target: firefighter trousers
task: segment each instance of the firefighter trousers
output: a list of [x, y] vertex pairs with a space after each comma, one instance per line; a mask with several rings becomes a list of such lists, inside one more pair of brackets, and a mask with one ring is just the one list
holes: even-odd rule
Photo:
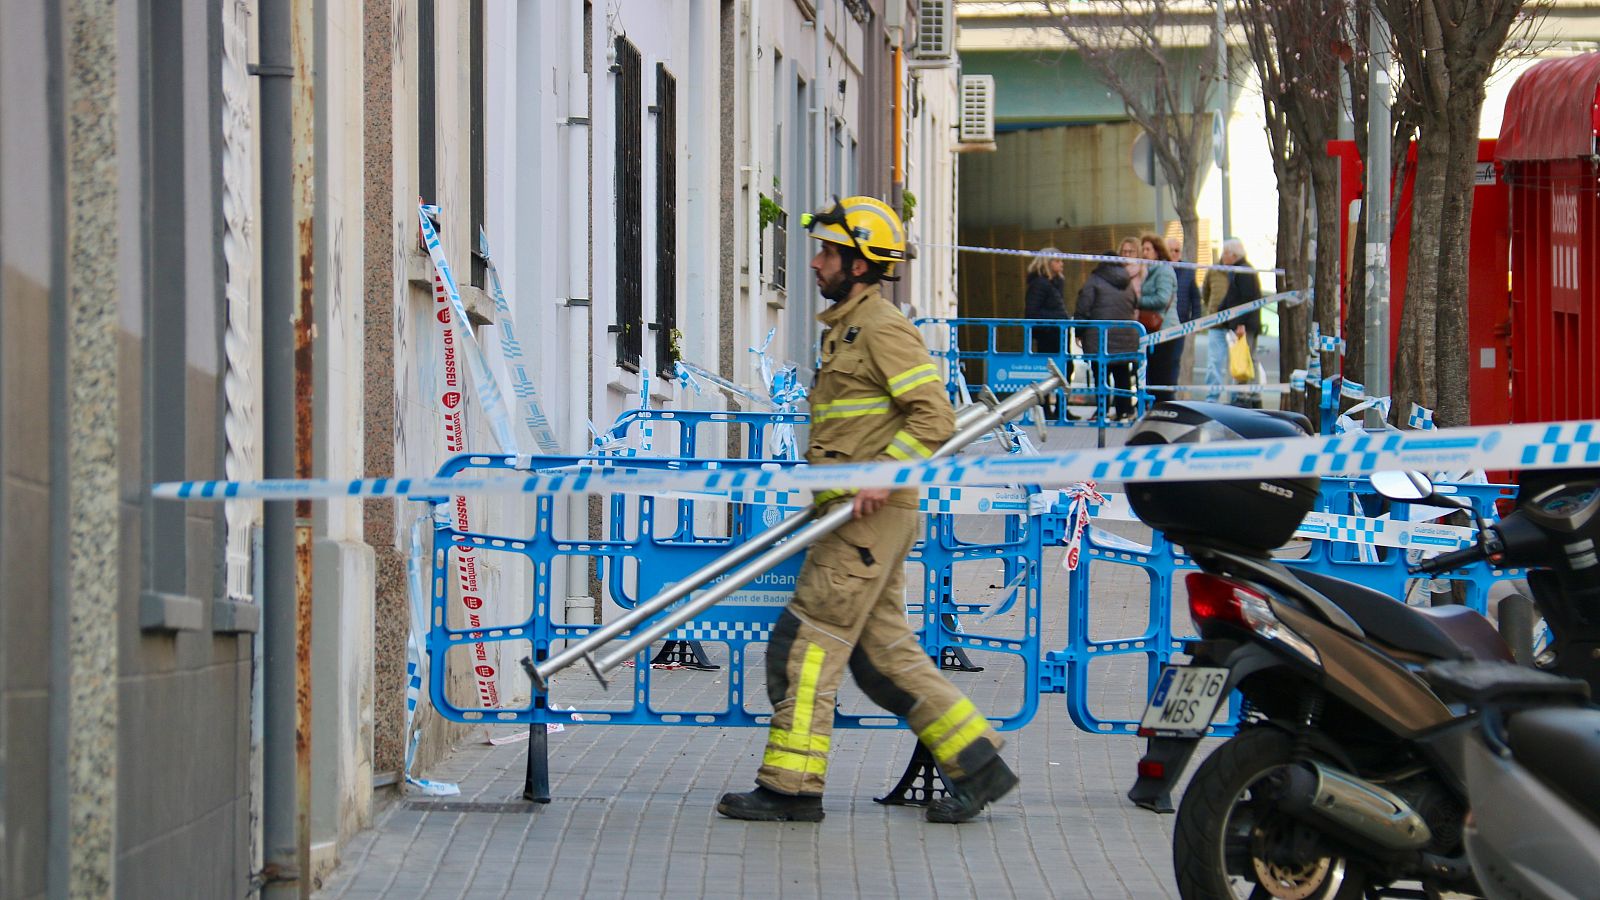
[[1004, 742], [967, 697], [945, 678], [923, 649], [906, 620], [904, 602], [904, 564], [922, 520], [919, 511], [890, 504], [869, 517], [853, 521], [812, 545], [798, 578], [795, 593], [774, 628], [767, 652], [767, 688], [774, 710], [757, 783], [771, 790], [790, 795], [820, 796], [824, 789], [838, 686], [847, 664], [858, 685], [877, 705], [906, 720], [949, 778], [960, 780], [994, 758]]

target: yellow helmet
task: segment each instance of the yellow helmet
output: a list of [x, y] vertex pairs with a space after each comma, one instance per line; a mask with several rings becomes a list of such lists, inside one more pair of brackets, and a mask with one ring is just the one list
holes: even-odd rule
[[885, 265], [885, 276], [893, 277], [895, 263], [908, 259], [904, 227], [898, 215], [887, 205], [876, 198], [865, 196], [852, 196], [841, 201], [836, 196], [834, 205], [822, 212], [802, 214], [800, 223], [814, 238], [854, 248], [865, 259]]

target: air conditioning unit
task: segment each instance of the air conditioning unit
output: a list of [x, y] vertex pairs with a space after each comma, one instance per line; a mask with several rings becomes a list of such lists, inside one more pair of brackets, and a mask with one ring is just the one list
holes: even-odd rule
[[914, 61], [929, 64], [952, 63], [955, 58], [955, 23], [954, 0], [918, 0], [916, 27], [912, 55]]
[[994, 123], [995, 83], [992, 75], [963, 75], [960, 79], [960, 100], [959, 141], [963, 143], [990, 143], [994, 141]]

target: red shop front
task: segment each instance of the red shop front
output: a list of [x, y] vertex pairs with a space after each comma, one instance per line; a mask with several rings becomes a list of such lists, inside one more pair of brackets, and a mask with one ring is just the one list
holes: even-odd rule
[[1511, 275], [1511, 421], [1522, 422], [1600, 418], [1600, 155], [1600, 52], [1538, 63], [1520, 77], [1507, 98], [1504, 121], [1495, 154], [1509, 192]]
[[[1496, 140], [1480, 140], [1469, 236], [1470, 248], [1465, 264], [1468, 268], [1468, 323], [1470, 411], [1472, 425], [1499, 424], [1511, 421], [1510, 396], [1506, 372], [1509, 330], [1507, 189], [1494, 166]], [[1389, 359], [1392, 364], [1399, 337], [1408, 263], [1416, 148], [1414, 143], [1409, 147], [1405, 181], [1392, 200], [1394, 231], [1389, 254], [1390, 270]], [[1341, 219], [1347, 222], [1351, 206], [1364, 194], [1364, 175], [1356, 145], [1351, 141], [1332, 141], [1327, 152], [1341, 160]], [[1352, 236], [1347, 231], [1340, 236], [1341, 317], [1351, 258], [1347, 245]], [[1351, 372], [1349, 377], [1360, 381], [1361, 373]]]

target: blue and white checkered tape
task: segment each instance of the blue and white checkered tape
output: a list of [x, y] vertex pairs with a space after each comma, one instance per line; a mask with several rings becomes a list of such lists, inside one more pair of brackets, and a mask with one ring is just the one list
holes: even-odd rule
[[624, 459], [607, 460], [607, 466], [583, 465], [513, 476], [276, 480], [248, 482], [204, 481], [163, 483], [152, 487], [153, 497], [180, 500], [353, 498], [531, 493], [563, 494], [616, 493], [657, 494], [675, 491], [816, 490], [847, 484], [857, 487], [993, 486], [1024, 484], [1061, 487], [1081, 481], [1129, 481], [1263, 478], [1360, 474], [1383, 470], [1538, 469], [1600, 464], [1600, 422], [1581, 421], [1193, 444], [1177, 444], [1079, 450], [1033, 456], [1019, 454], [949, 458], [930, 461], [723, 469], [654, 469], [630, 467]]
[[667, 636], [667, 640], [727, 641], [731, 640], [754, 641], [765, 641], [770, 639], [772, 623], [766, 622], [726, 622], [703, 624], [691, 623], [673, 631]]
[[1413, 429], [1422, 430], [1431, 430], [1435, 429], [1433, 417], [1433, 411], [1414, 402], [1410, 406], [1410, 412], [1408, 418], [1408, 423]]
[[1284, 292], [1263, 297], [1257, 300], [1211, 314], [1193, 319], [1176, 326], [1145, 335], [1140, 341], [1140, 349], [1148, 349], [1156, 344], [1178, 339], [1204, 329], [1227, 323], [1272, 304], [1281, 303], [1293, 306], [1311, 299], [1313, 293], [1308, 290]]

